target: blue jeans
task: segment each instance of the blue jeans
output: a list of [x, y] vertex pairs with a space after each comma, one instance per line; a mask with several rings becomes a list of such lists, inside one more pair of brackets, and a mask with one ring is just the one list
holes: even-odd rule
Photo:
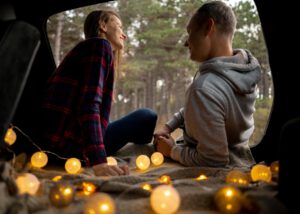
[[150, 109], [144, 108], [143, 109], [139, 109], [119, 119], [109, 123], [104, 136], [104, 143], [106, 152], [108, 156], [112, 155], [124, 146], [129, 142], [132, 142], [138, 144], [146, 144], [151, 142], [156, 124], [157, 118], [157, 114]]

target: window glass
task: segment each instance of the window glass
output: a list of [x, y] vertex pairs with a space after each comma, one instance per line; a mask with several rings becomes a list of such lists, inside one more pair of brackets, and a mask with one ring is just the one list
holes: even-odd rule
[[[53, 54], [58, 66], [65, 54], [81, 40], [83, 40], [83, 23], [86, 16], [90, 11], [107, 7], [113, 7], [120, 13], [123, 23], [123, 28], [128, 37], [115, 88], [114, 101], [111, 114], [111, 120], [117, 119], [137, 108], [146, 107], [154, 109], [159, 114], [158, 127], [165, 123], [169, 118], [184, 105], [185, 91], [195, 75], [198, 65], [190, 60], [188, 50], [184, 45], [186, 34], [186, 26], [188, 19], [195, 9], [199, 7], [201, 1], [164, 0], [160, 1], [146, 0], [119, 0], [63, 12], [49, 18], [47, 28]], [[253, 1], [245, 0], [230, 0], [238, 20], [237, 29], [233, 43], [233, 47], [249, 49], [260, 62], [262, 69], [262, 79], [257, 88], [258, 95], [256, 104], [255, 121], [255, 130], [250, 142], [251, 146], [259, 143], [265, 131], [269, 116], [273, 98], [272, 78], [268, 61], [267, 52], [257, 11]], [[178, 130], [173, 134], [175, 138], [181, 135], [182, 131]]]

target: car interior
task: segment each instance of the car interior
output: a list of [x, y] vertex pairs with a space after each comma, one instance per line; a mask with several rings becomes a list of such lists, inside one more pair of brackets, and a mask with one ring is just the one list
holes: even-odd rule
[[[46, 21], [52, 15], [66, 10], [104, 2], [100, 0], [78, 0], [74, 1], [64, 0], [24, 1], [8, 0], [0, 3], [0, 150], [4, 150], [5, 144], [3, 139], [10, 124], [17, 124], [27, 133], [31, 134], [34, 125], [38, 125], [34, 122], [38, 119], [37, 108], [40, 102], [43, 85], [56, 67], [46, 31]], [[298, 99], [300, 88], [296, 75], [297, 69], [294, 59], [298, 54], [291, 54], [290, 47], [299, 40], [290, 40], [294, 37], [287, 33], [288, 24], [284, 25], [283, 20], [284, 14], [288, 19], [289, 25], [297, 26], [296, 19], [290, 17], [289, 13], [293, 10], [291, 4], [268, 0], [254, 0], [258, 11], [268, 52], [269, 62], [271, 69], [274, 87], [274, 100], [266, 131], [260, 143], [251, 149], [256, 161], [270, 163], [279, 159], [280, 171], [275, 196], [287, 209], [289, 213], [297, 213], [297, 200], [300, 190], [296, 173], [299, 161], [297, 146], [300, 137], [296, 134], [300, 131], [300, 122], [299, 118], [300, 106]], [[259, 213], [269, 213], [266, 210]]]

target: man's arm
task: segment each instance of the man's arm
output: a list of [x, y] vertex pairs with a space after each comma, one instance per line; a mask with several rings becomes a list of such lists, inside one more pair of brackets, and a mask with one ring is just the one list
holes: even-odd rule
[[225, 126], [224, 103], [222, 97], [214, 92], [202, 89], [194, 89], [190, 94], [188, 98], [190, 102], [185, 107], [185, 122], [189, 124], [189, 127], [186, 133], [191, 137], [192, 135], [192, 140], [197, 143], [194, 147], [190, 142], [189, 146], [176, 145], [172, 147], [170, 154], [171, 158], [178, 161], [184, 165], [191, 166], [224, 166], [228, 164], [229, 160], [229, 153]]

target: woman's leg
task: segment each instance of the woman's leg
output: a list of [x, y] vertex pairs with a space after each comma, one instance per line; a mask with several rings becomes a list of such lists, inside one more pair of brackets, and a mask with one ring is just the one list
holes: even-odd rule
[[151, 142], [156, 123], [157, 118], [157, 114], [153, 111], [149, 109], [144, 108], [135, 111], [117, 120], [110, 123], [109, 124], [106, 130], [104, 138], [104, 142], [107, 154], [108, 155], [112, 155], [129, 142], [132, 142], [138, 144], [146, 144]]

